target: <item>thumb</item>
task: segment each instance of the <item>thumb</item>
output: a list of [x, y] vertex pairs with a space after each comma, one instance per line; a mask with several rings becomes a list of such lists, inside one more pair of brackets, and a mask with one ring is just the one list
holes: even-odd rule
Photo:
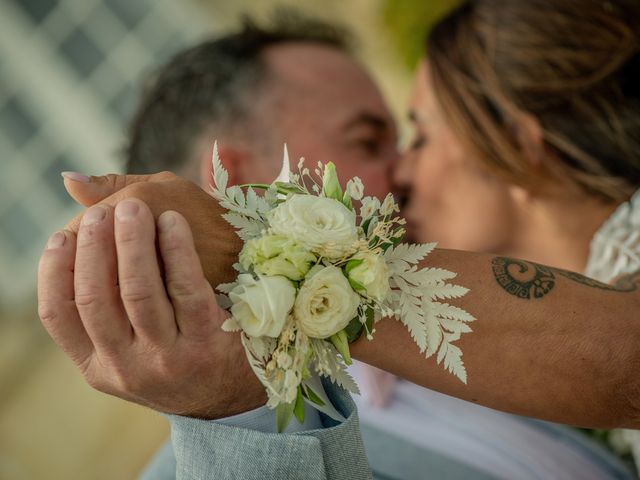
[[61, 174], [64, 179], [64, 185], [68, 193], [75, 201], [84, 206], [90, 206], [101, 201], [127, 186], [134, 183], [145, 182], [158, 182], [170, 180], [176, 177], [172, 172], [162, 172], [154, 174], [140, 175], [129, 175], [109, 174], [101, 176], [89, 176], [75, 172], [62, 172]]

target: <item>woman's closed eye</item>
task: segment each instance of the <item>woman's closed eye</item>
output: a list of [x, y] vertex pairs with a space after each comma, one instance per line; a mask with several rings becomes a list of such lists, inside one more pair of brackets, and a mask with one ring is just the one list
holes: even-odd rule
[[426, 135], [420, 134], [416, 134], [413, 138], [409, 144], [408, 149], [408, 151], [413, 152], [417, 151], [424, 147], [427, 143], [427, 139]]

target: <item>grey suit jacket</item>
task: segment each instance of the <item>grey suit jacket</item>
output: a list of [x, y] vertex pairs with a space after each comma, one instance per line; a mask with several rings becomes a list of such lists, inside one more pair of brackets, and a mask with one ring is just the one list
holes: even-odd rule
[[273, 434], [178, 416], [169, 416], [172, 433], [171, 443], [165, 444], [142, 474], [141, 480], [209, 479], [285, 479], [327, 479], [367, 479], [372, 477], [378, 480], [421, 480], [427, 478], [453, 480], [496, 480], [493, 476], [434, 451], [428, 450], [369, 425], [360, 426], [355, 405], [346, 392], [325, 382], [326, 393], [347, 420], [340, 424], [321, 414], [321, 420], [325, 428], [288, 434]]
[[372, 476], [363, 445], [355, 404], [346, 392], [327, 383], [325, 387], [329, 398], [347, 421], [339, 423], [321, 414], [321, 421], [325, 428], [289, 434], [272, 434], [220, 424], [214, 422], [172, 415], [168, 415], [171, 426], [171, 445], [166, 445], [141, 476], [143, 480], [155, 480], [176, 479], [180, 480], [211, 479], [280, 479], [284, 480], [303, 479], [307, 480], [370, 479]]

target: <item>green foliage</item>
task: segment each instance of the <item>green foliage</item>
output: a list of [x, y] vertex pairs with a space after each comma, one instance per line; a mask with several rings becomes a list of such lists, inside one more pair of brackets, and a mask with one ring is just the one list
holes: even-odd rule
[[343, 329], [330, 337], [330, 340], [335, 347], [341, 355], [346, 365], [352, 365], [352, 360], [350, 355], [348, 337], [347, 332]]
[[294, 414], [298, 422], [298, 423], [302, 424], [304, 421], [304, 399], [301, 386], [298, 386], [298, 391], [294, 407]]
[[344, 331], [346, 332], [348, 341], [350, 343], [352, 343], [358, 339], [361, 335], [364, 327], [362, 323], [358, 317], [353, 318], [345, 328]]
[[382, 5], [381, 12], [384, 25], [388, 30], [402, 60], [409, 69], [413, 70], [421, 57], [425, 54], [425, 43], [428, 32], [438, 21], [460, 2], [456, 0], [385, 0]]
[[276, 424], [278, 433], [282, 433], [285, 429], [289, 423], [293, 415], [296, 402], [295, 401], [290, 403], [280, 403], [276, 408]]
[[302, 394], [303, 394], [305, 398], [309, 399], [312, 402], [318, 405], [323, 406], [325, 405], [325, 403], [308, 385], [304, 384], [303, 385]]

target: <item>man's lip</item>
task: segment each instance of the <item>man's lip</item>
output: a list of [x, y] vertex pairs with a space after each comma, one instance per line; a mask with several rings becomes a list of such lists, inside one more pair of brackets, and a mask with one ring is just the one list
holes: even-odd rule
[[397, 203], [400, 208], [401, 212], [405, 210], [406, 210], [407, 207], [409, 203], [410, 199], [408, 195], [403, 193], [401, 193], [395, 195], [397, 199]]
[[404, 241], [412, 242], [416, 240], [416, 235], [417, 227], [414, 220], [411, 217], [411, 212], [407, 209], [405, 204], [405, 208], [401, 209], [400, 214], [406, 221], [405, 229], [406, 233], [405, 234]]
[[403, 239], [401, 240], [405, 243], [419, 243], [419, 238], [418, 240], [415, 234], [412, 230], [407, 230]]

